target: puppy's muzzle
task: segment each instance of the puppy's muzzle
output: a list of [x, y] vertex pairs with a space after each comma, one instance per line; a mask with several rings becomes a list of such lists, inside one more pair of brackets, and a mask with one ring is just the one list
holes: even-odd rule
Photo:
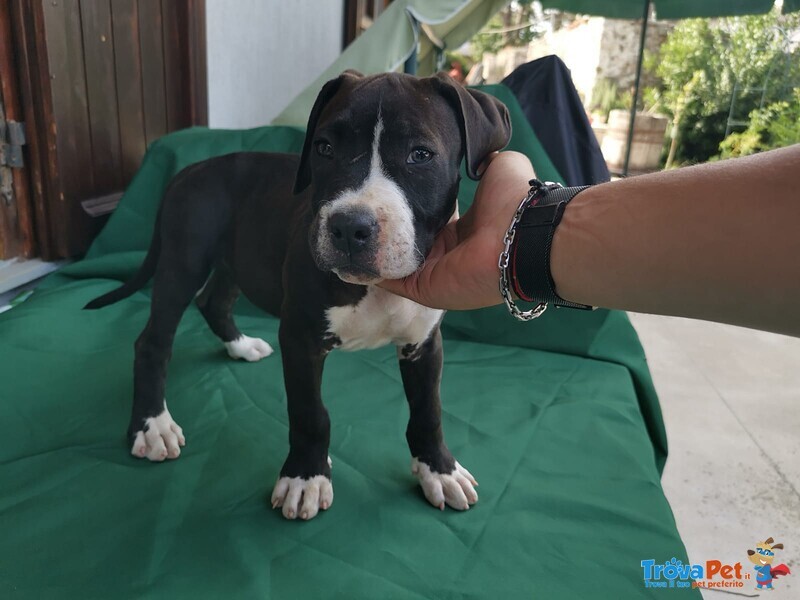
[[379, 225], [375, 217], [367, 211], [341, 211], [329, 215], [327, 226], [331, 245], [338, 251], [352, 259], [368, 250], [374, 249], [379, 233]]

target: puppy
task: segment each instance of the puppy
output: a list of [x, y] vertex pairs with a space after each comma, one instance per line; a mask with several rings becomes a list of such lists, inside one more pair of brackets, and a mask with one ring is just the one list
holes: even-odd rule
[[465, 158], [467, 175], [477, 180], [477, 167], [488, 153], [503, 148], [511, 135], [507, 108], [489, 95], [463, 87], [447, 76], [420, 78], [394, 73], [366, 76], [349, 70], [324, 85], [311, 111], [301, 156], [245, 152], [213, 158], [186, 168], [173, 179], [163, 198], [150, 247], [139, 272], [121, 287], [87, 304], [93, 310], [127, 297], [154, 278], [150, 319], [135, 344], [134, 401], [128, 434], [132, 455], [154, 461], [178, 458], [185, 440], [164, 399], [166, 371], [177, 326], [186, 308], [195, 297], [205, 319], [233, 358], [256, 362], [273, 352], [267, 342], [241, 334], [231, 313], [240, 291], [260, 308], [281, 318], [279, 336], [289, 414], [289, 451], [271, 496], [286, 518], [310, 519], [332, 505], [333, 493], [329, 455], [330, 421], [321, 397], [322, 370], [327, 354], [334, 349], [353, 350], [395, 344], [410, 414], [406, 435], [412, 458], [412, 469], [431, 505], [462, 510], [477, 501], [474, 478], [449, 452], [442, 433], [439, 388], [442, 366], [441, 312], [393, 295], [374, 285], [383, 279], [407, 277], [421, 266], [436, 235], [456, 212], [460, 164]]

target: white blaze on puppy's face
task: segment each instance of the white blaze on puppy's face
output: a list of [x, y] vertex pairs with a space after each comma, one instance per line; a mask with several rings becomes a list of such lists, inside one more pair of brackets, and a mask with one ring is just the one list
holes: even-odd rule
[[370, 168], [367, 178], [359, 188], [345, 190], [320, 209], [316, 251], [321, 257], [332, 256], [335, 252], [328, 234], [327, 221], [332, 214], [354, 211], [366, 212], [373, 216], [378, 225], [378, 236], [374, 261], [375, 277], [359, 277], [335, 271], [342, 280], [359, 284], [375, 283], [381, 279], [393, 279], [407, 276], [417, 269], [423, 258], [416, 246], [415, 237], [414, 216], [406, 196], [401, 188], [385, 172], [379, 151], [384, 122], [379, 113], [373, 134]]

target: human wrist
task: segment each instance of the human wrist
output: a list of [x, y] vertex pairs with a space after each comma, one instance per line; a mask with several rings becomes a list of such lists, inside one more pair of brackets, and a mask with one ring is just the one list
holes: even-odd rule
[[509, 279], [515, 295], [524, 301], [563, 307], [589, 309], [591, 306], [570, 301], [558, 293], [551, 273], [550, 262], [553, 237], [558, 229], [565, 211], [572, 201], [587, 189], [587, 186], [566, 187], [556, 184], [532, 180], [529, 194], [514, 227], [514, 240], [511, 247], [511, 253]]
[[602, 193], [602, 186], [592, 186], [574, 198], [565, 209], [560, 223], [554, 232], [550, 252], [550, 272], [555, 290], [558, 295], [566, 300], [583, 304], [593, 304], [592, 299], [585, 294], [585, 289], [580, 283], [584, 278], [582, 272], [585, 262], [580, 255], [580, 251], [587, 241], [584, 224], [587, 220], [587, 213], [593, 200]]

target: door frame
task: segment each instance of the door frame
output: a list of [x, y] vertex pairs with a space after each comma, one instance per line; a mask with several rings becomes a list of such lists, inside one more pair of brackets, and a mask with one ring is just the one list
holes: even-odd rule
[[[15, 257], [30, 258], [38, 252], [37, 235], [29, 180], [30, 168], [29, 160], [24, 156], [23, 167], [3, 167], [11, 178], [11, 198], [0, 197], [0, 258], [10, 259]], [[26, 122], [21, 96], [17, 68], [10, 7], [8, 2], [0, 2], [0, 102], [5, 120], [9, 122]]]

